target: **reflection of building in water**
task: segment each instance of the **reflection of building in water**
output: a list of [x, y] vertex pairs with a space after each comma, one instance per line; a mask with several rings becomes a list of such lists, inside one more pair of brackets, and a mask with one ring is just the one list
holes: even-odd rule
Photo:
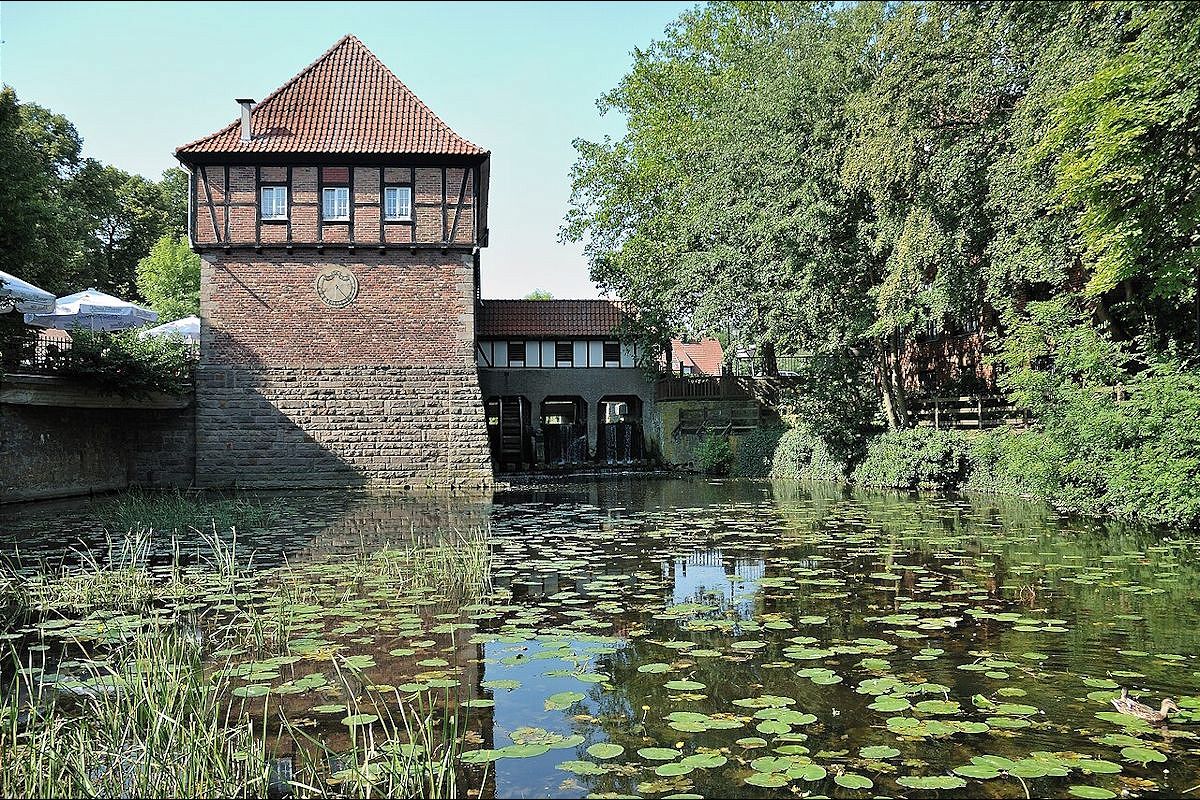
[[717, 603], [721, 611], [732, 611], [744, 618], [754, 614], [753, 599], [758, 590], [758, 581], [765, 575], [766, 565], [762, 558], [737, 558], [720, 549], [696, 550], [662, 566], [664, 578], [672, 579], [672, 603], [677, 604], [686, 602]]

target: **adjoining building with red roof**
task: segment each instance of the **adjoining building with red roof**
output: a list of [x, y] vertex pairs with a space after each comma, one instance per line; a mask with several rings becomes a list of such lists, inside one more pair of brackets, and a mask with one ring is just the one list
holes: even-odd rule
[[714, 376], [724, 374], [724, 352], [720, 342], [713, 338], [703, 338], [698, 341], [688, 342], [677, 339], [671, 340], [670, 363], [670, 372], [681, 375], [707, 375]]
[[592, 462], [620, 464], [638, 463], [647, 460], [647, 432], [651, 430], [655, 385], [642, 363], [645, 359], [636, 343], [622, 339], [622, 328], [627, 311], [623, 303], [609, 300], [483, 300], [477, 314], [476, 355], [494, 457], [499, 469], [578, 465]]

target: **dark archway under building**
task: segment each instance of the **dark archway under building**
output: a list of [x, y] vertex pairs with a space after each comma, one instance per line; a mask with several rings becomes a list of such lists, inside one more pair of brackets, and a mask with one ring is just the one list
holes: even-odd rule
[[552, 396], [544, 399], [541, 404], [540, 424], [543, 446], [543, 463], [549, 466], [570, 466], [583, 464], [589, 461], [587, 405], [583, 398], [576, 396]]
[[597, 436], [596, 459], [599, 463], [616, 464], [628, 464], [645, 461], [645, 445], [642, 421], [642, 400], [634, 395], [608, 395], [601, 398], [597, 404]]
[[519, 395], [490, 396], [485, 402], [488, 436], [494, 464], [501, 471], [528, 470], [535, 463], [532, 430], [532, 405], [528, 399]]

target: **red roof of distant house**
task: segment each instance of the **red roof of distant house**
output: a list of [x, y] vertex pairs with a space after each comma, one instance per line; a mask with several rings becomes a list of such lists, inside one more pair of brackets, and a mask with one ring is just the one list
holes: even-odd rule
[[301, 72], [254, 107], [251, 114], [252, 140], [241, 140], [240, 119], [217, 132], [177, 148], [176, 155], [185, 160], [188, 155], [239, 153], [299, 153], [485, 155], [489, 152], [456, 134], [393, 74], [358, 38], [348, 34]]
[[695, 373], [710, 375], [716, 375], [721, 373], [724, 357], [723, 348], [717, 339], [706, 338], [694, 343], [687, 343], [677, 339], [672, 340], [672, 371], [679, 372], [681, 362], [684, 367], [691, 367]]
[[611, 337], [625, 315], [622, 302], [608, 300], [481, 300], [477, 322], [478, 336], [485, 338], [510, 337], [550, 338], [563, 337]]

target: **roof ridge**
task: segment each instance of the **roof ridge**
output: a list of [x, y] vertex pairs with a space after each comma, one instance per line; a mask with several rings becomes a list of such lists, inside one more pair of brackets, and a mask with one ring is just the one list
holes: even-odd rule
[[[378, 71], [384, 81], [390, 82], [399, 97], [398, 102], [413, 107], [441, 137], [467, 150], [486, 156], [489, 151], [460, 135], [439, 116], [372, 51], [355, 34], [347, 33], [314, 60], [302, 68], [283, 84], [271, 92], [253, 107], [254, 116], [276, 112], [272, 107], [272, 103], [320, 68], [324, 62], [341, 53], [349, 60], [361, 57], [366, 63], [364, 68]], [[176, 148], [175, 152], [177, 156], [202, 146], [229, 136], [241, 125], [241, 119], [235, 119], [229, 124], [206, 136], [194, 140]], [[288, 111], [285, 106], [279, 112]]]
[[[309, 64], [298, 71], [293, 77], [270, 93], [260, 101], [254, 104], [254, 108], [259, 108], [296, 83], [304, 76], [310, 72], [323, 61], [331, 56], [342, 45], [350, 41], [356, 42], [370, 52], [354, 34], [347, 33]], [[241, 119], [235, 119], [233, 122], [217, 131], [176, 148], [177, 153], [230, 132], [241, 124]]]

